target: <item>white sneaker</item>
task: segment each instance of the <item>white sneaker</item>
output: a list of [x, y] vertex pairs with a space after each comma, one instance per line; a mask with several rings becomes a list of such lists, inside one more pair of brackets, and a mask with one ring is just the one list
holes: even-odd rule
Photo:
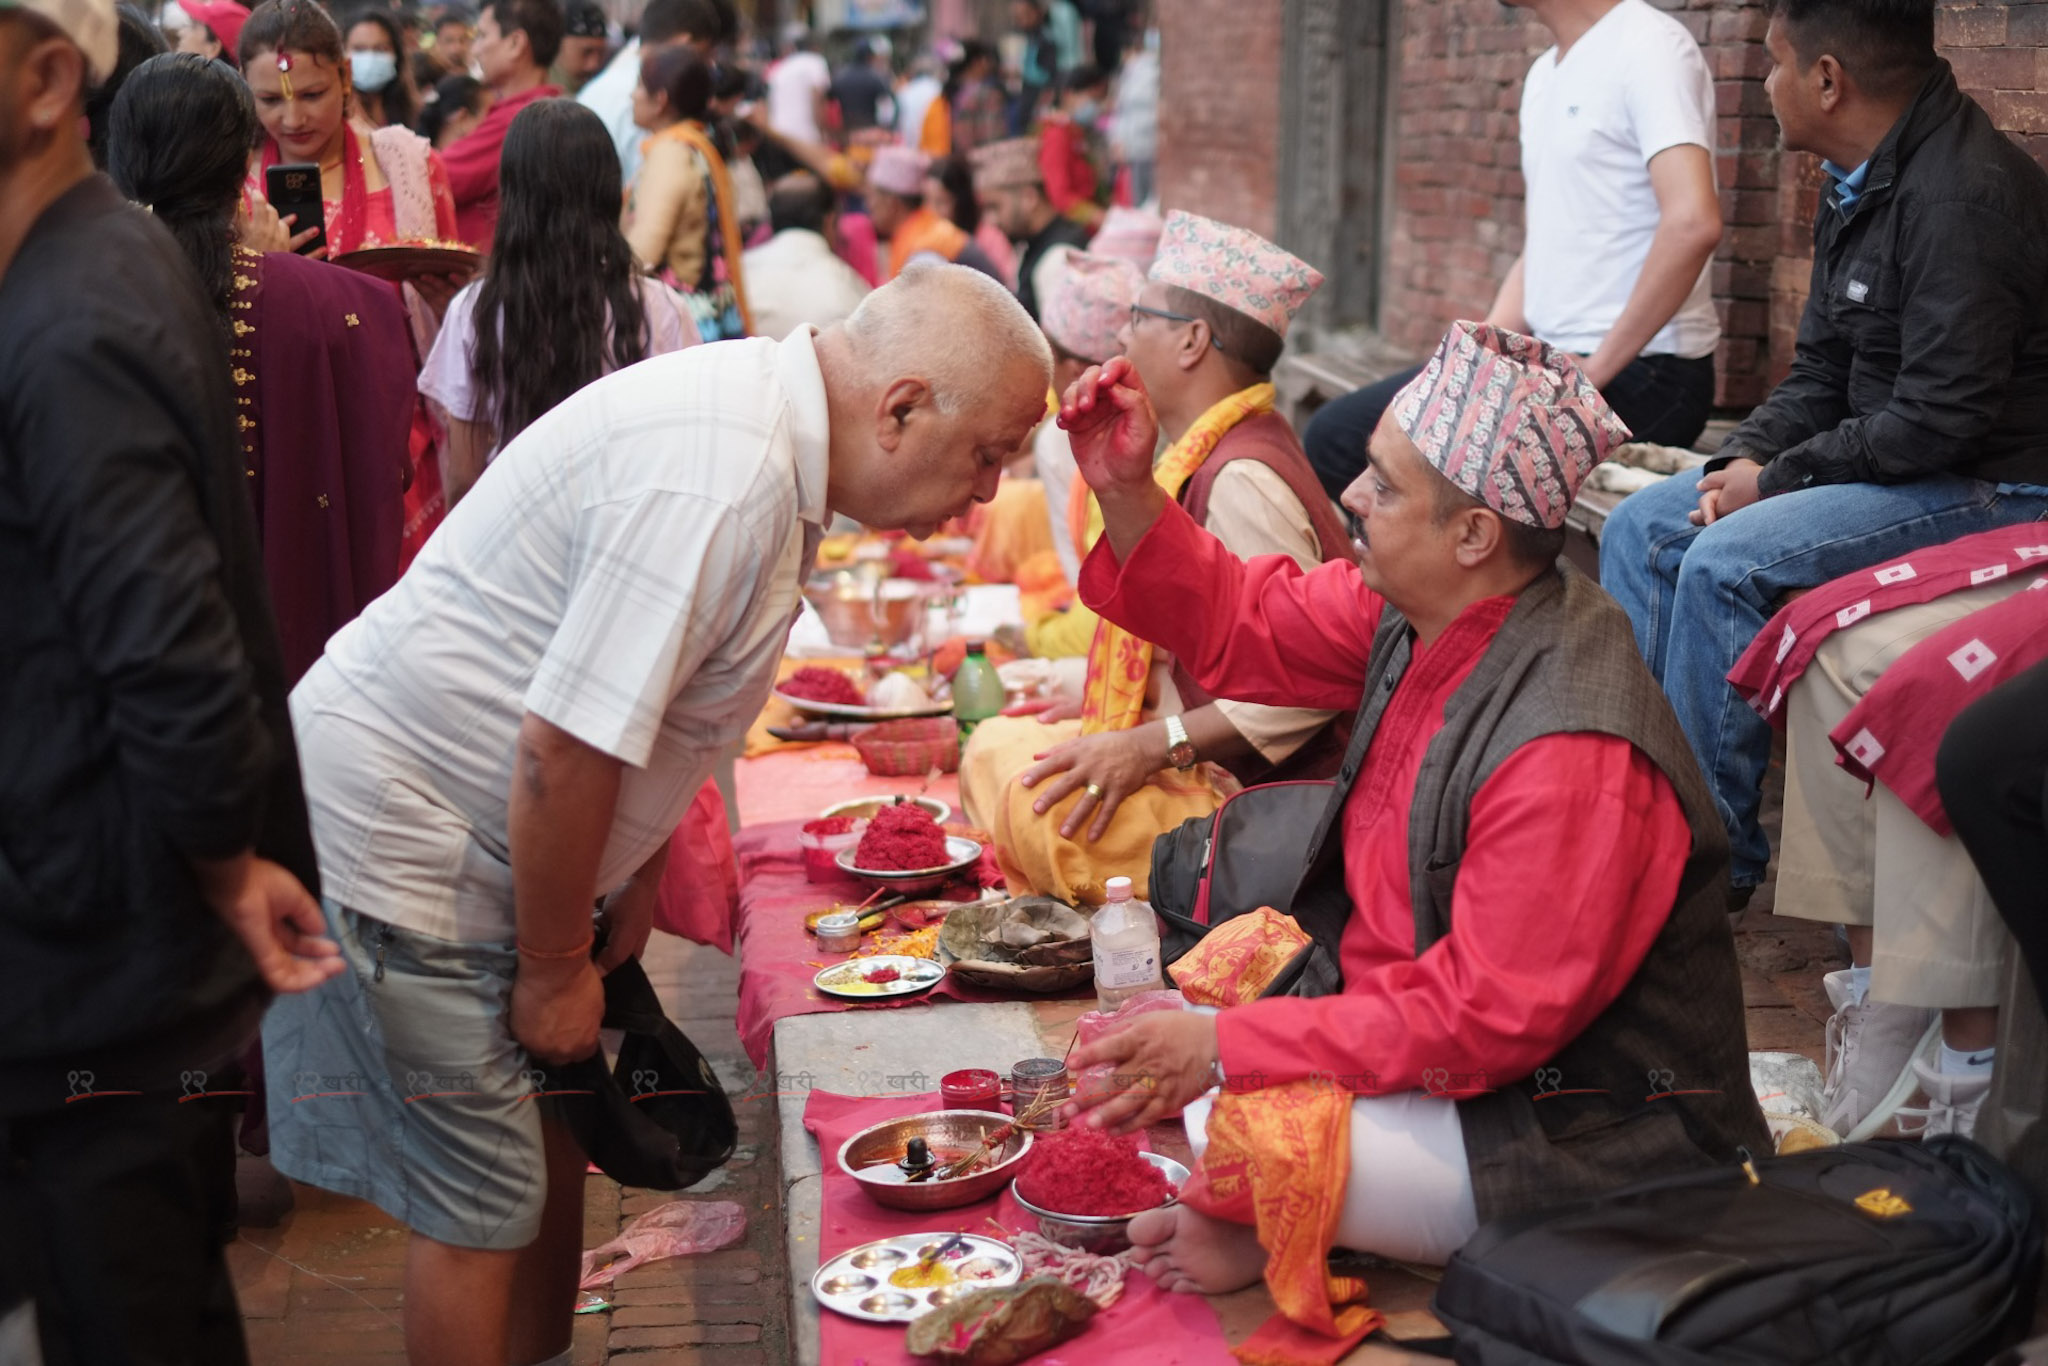
[[1836, 1009], [1826, 1026], [1826, 1081], [1821, 1122], [1851, 1143], [1873, 1136], [1912, 1094], [1916, 1084], [1913, 1061], [1939, 1045], [1938, 1011], [1869, 1000], [1847, 1005], [1847, 970], [1826, 975], [1823, 985]]
[[1899, 1109], [1896, 1113], [1900, 1135], [1922, 1139], [1951, 1133], [1966, 1138], [1973, 1137], [1975, 1124], [1990, 1090], [1993, 1073], [1989, 1070], [1962, 1074], [1945, 1073], [1917, 1058], [1912, 1067], [1924, 1105]]

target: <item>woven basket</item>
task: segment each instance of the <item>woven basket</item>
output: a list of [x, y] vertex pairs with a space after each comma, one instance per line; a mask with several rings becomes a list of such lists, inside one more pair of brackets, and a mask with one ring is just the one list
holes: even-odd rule
[[961, 754], [958, 724], [948, 716], [885, 721], [860, 733], [852, 741], [871, 775], [888, 777], [923, 776], [935, 767], [948, 774], [957, 771]]

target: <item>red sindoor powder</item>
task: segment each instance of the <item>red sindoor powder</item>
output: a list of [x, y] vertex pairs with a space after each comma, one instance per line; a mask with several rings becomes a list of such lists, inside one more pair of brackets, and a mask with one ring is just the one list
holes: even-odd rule
[[1038, 1135], [1017, 1183], [1018, 1194], [1042, 1209], [1059, 1214], [1114, 1217], [1134, 1214], [1163, 1204], [1174, 1190], [1165, 1174], [1140, 1156], [1138, 1135], [1114, 1136], [1100, 1130], [1077, 1126]]

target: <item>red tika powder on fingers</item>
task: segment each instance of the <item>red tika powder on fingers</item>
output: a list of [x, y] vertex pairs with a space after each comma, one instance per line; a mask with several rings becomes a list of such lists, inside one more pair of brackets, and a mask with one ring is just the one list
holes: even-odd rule
[[1162, 1205], [1174, 1191], [1165, 1173], [1141, 1157], [1138, 1135], [1114, 1136], [1102, 1130], [1075, 1126], [1035, 1136], [1032, 1150], [1017, 1181], [1017, 1192], [1032, 1204], [1050, 1212], [1069, 1215], [1110, 1217], [1130, 1215]]
[[844, 673], [833, 669], [810, 666], [798, 670], [780, 685], [780, 691], [787, 696], [815, 702], [857, 706], [865, 705], [865, 698], [855, 683]]
[[879, 871], [907, 871], [940, 867], [949, 862], [944, 835], [927, 810], [915, 804], [899, 803], [884, 807], [872, 818], [858, 845], [854, 862], [857, 868]]

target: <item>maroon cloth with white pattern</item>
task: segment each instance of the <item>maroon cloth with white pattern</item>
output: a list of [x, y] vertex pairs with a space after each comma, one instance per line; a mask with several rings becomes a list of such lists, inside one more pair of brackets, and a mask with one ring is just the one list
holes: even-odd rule
[[2048, 658], [2048, 590], [2048, 564], [2048, 524], [2037, 522], [1992, 530], [1915, 552], [1825, 584], [1780, 611], [1758, 635], [1728, 677], [1765, 719], [1782, 726], [1785, 697], [1830, 634], [1871, 616], [2009, 577], [2032, 577], [2025, 590], [1946, 627], [1900, 656], [1831, 733], [1841, 767], [1867, 782], [1882, 782], [1937, 833], [1947, 836], [1951, 828], [1935, 786], [1934, 759], [1943, 735], [1956, 714], [2001, 683]]

